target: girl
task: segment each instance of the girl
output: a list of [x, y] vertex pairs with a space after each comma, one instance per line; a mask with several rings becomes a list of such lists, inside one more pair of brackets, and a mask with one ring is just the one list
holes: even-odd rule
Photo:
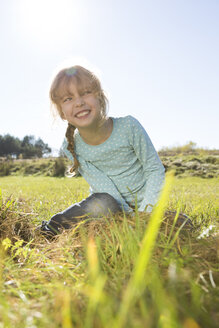
[[99, 80], [92, 72], [80, 66], [74, 66], [60, 71], [55, 77], [50, 90], [50, 98], [53, 106], [62, 119], [67, 121], [68, 125], [63, 145], [63, 149], [68, 158], [73, 161], [73, 166], [70, 171], [74, 173], [79, 172], [90, 185], [91, 195], [86, 199], [53, 216], [49, 222], [43, 221], [41, 228], [42, 232], [54, 235], [60, 232], [60, 228], [70, 228], [72, 224], [86, 218], [104, 216], [122, 211], [131, 212], [135, 206], [135, 201], [140, 212], [146, 211], [150, 212], [157, 200], [164, 180], [164, 168], [145, 130], [137, 120], [131, 116], [118, 118], [108, 117], [106, 111], [107, 99], [103, 91]]

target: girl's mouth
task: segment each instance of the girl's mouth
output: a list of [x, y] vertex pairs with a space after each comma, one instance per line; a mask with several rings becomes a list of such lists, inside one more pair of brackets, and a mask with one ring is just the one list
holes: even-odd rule
[[74, 116], [77, 118], [82, 118], [86, 116], [90, 113], [90, 110], [85, 110], [81, 111]]

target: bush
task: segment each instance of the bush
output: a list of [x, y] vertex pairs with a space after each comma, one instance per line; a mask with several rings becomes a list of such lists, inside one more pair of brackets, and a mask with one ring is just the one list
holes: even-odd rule
[[4, 163], [0, 163], [0, 176], [8, 176], [10, 173], [11, 166], [10, 163], [6, 162], [2, 162]]
[[53, 176], [57, 177], [61, 177], [65, 176], [66, 166], [63, 158], [61, 157], [60, 157], [56, 159], [54, 164], [53, 171]]

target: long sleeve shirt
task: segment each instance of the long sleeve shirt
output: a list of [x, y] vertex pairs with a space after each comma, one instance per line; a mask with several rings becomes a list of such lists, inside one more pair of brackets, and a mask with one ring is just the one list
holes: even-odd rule
[[[112, 118], [113, 122], [113, 129], [109, 138], [101, 144], [97, 145], [90, 145], [84, 142], [78, 131], [75, 134], [75, 152], [80, 164], [79, 171], [91, 187], [90, 189], [92, 193], [97, 192], [106, 192], [113, 196], [118, 201], [125, 211], [131, 211], [131, 207], [135, 206], [137, 200], [137, 206], [139, 211], [151, 211], [150, 205], [154, 205], [157, 202], [164, 179], [164, 168], [154, 147], [148, 135], [143, 127], [136, 119], [131, 116], [117, 118]], [[74, 160], [71, 154], [67, 149], [67, 142], [65, 138], [63, 145], [63, 150], [69, 159]]]

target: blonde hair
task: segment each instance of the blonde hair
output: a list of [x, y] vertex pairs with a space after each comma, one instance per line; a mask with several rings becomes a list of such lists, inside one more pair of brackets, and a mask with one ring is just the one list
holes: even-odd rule
[[[107, 114], [106, 112], [108, 101], [101, 86], [99, 79], [90, 71], [81, 66], [77, 65], [68, 68], [62, 69], [55, 77], [51, 85], [49, 94], [52, 108], [63, 120], [65, 119], [60, 104], [62, 99], [65, 94], [71, 94], [70, 88], [72, 83], [77, 86], [78, 91], [87, 89], [95, 94], [100, 103], [101, 111], [101, 115], [103, 120], [106, 118]], [[70, 170], [71, 173], [76, 172], [80, 164], [75, 153], [74, 146], [74, 134], [76, 127], [69, 123], [65, 134], [68, 144], [67, 148], [71, 153], [74, 159], [74, 166]]]

